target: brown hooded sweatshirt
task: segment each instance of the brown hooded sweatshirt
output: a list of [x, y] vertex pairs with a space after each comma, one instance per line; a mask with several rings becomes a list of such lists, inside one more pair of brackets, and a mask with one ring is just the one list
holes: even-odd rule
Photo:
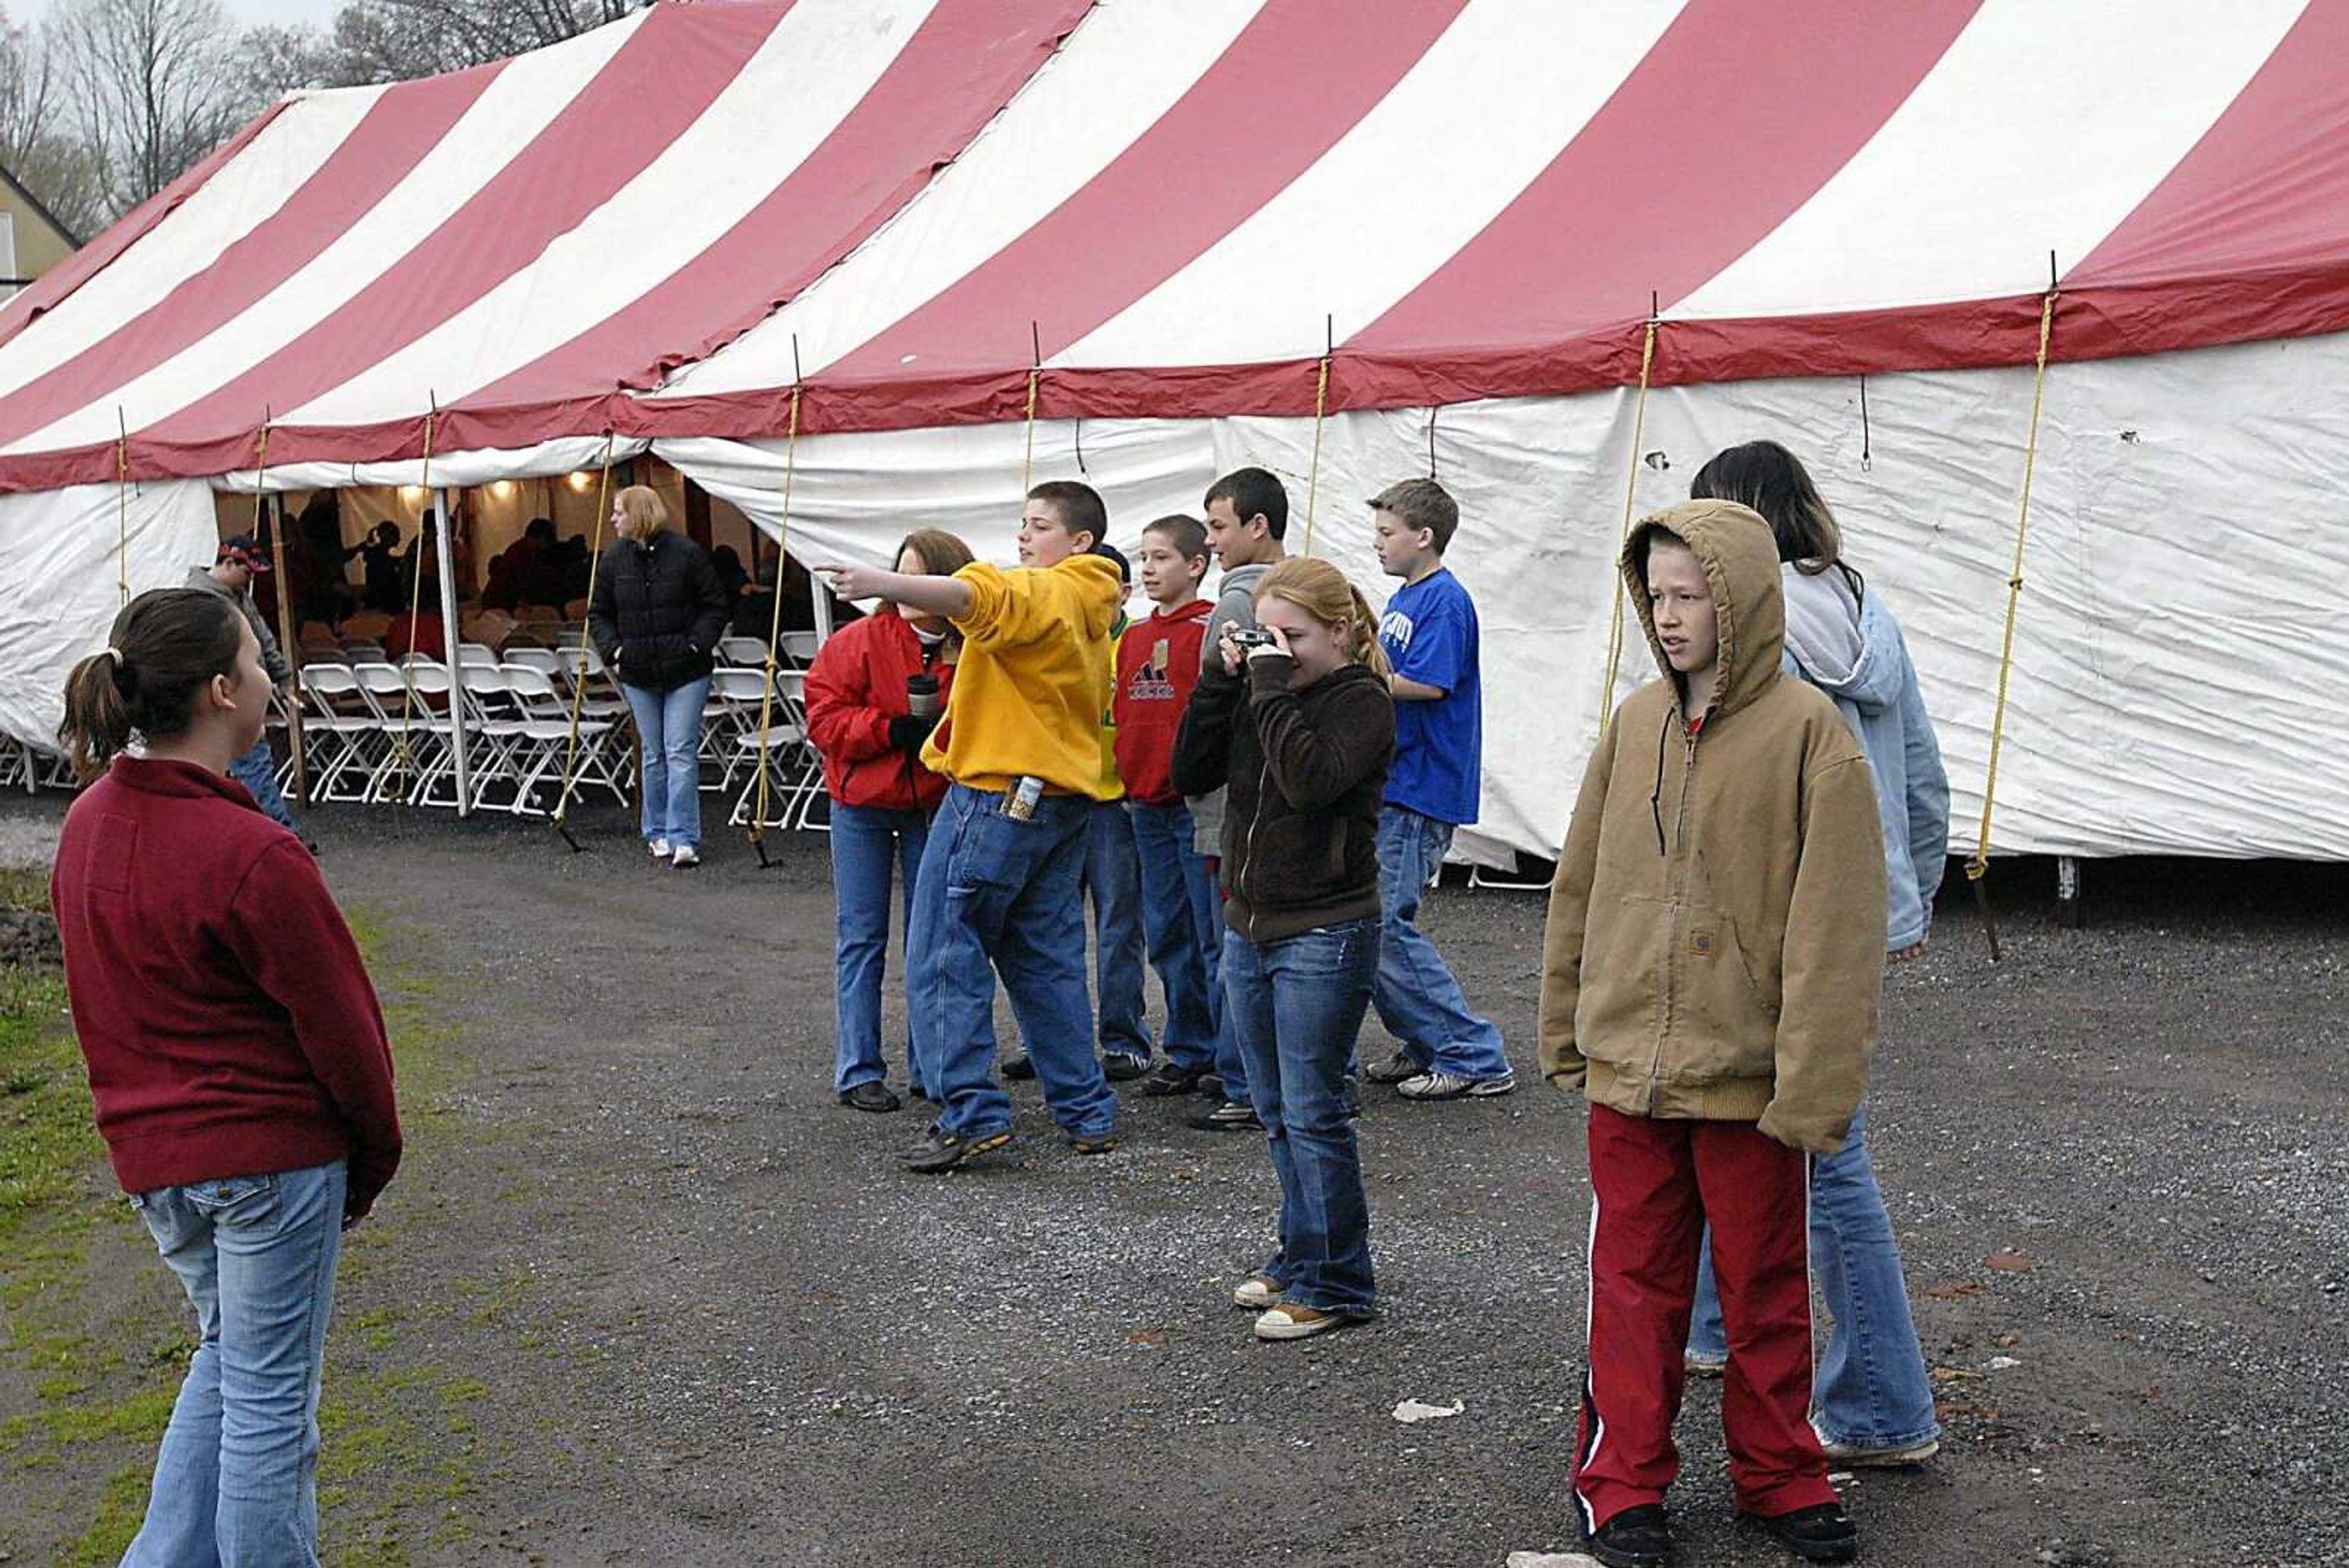
[[[1619, 1113], [1664, 1118], [1750, 1121], [1780, 1144], [1821, 1154], [1839, 1149], [1861, 1097], [1878, 1025], [1886, 894], [1878, 808], [1866, 757], [1830, 700], [1780, 670], [1785, 624], [1774, 535], [1759, 514], [1729, 502], [1689, 502], [1643, 520], [1626, 544], [1620, 565], [1663, 678], [1636, 691], [1617, 711], [1586, 772], [1553, 886], [1538, 1023], [1540, 1067], [1548, 1078]], [[1650, 544], [1668, 533], [1695, 552], [1713, 591], [1720, 641], [1713, 704], [1692, 728], [1650, 616], [1644, 570]]]

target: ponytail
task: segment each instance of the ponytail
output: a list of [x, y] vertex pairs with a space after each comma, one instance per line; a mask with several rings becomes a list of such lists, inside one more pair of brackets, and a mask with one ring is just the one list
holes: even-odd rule
[[243, 642], [242, 615], [226, 598], [207, 589], [157, 589], [139, 596], [115, 618], [107, 649], [75, 664], [66, 685], [66, 716], [57, 733], [79, 783], [86, 784], [104, 772], [113, 757], [128, 749], [134, 736], [149, 741], [175, 737], [190, 727], [198, 691], [215, 676], [233, 676]]
[[1352, 619], [1349, 652], [1353, 660], [1368, 667], [1384, 681], [1392, 675], [1392, 664], [1377, 637], [1378, 619], [1360, 589], [1350, 582], [1348, 586], [1352, 603]]

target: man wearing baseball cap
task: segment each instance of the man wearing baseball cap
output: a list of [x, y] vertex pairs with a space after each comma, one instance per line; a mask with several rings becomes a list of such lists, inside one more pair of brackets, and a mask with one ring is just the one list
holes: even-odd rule
[[[259, 642], [264, 668], [274, 685], [283, 690], [293, 674], [251, 591], [254, 577], [271, 571], [266, 553], [251, 534], [237, 534], [221, 542], [213, 566], [191, 567], [184, 587], [214, 592], [230, 600], [251, 625]], [[291, 830], [301, 833], [276, 783], [276, 765], [265, 732], [256, 745], [232, 763], [231, 775], [246, 787], [264, 812]]]

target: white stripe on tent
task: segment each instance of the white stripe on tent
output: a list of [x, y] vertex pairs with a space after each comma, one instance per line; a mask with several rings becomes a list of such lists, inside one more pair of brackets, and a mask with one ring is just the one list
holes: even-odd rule
[[895, 60], [936, 5], [934, 0], [801, 0], [699, 118], [615, 195], [524, 267], [429, 334], [298, 410], [285, 422], [298, 424], [362, 424], [398, 418], [437, 391], [444, 405], [538, 358], [624, 308], [719, 240], [823, 143]]
[[[1033, 226], [1103, 170], [1154, 125], [1217, 59], [1259, 10], [1261, 0], [1188, 0], [1183, 5], [1116, 5], [1096, 7], [970, 147], [864, 246], [792, 303], [711, 360], [678, 374], [663, 390], [682, 396], [787, 385], [792, 381], [792, 334], [798, 334], [801, 366], [810, 375], [857, 348], [947, 288]], [[1024, 318], [1002, 324], [1007, 344], [1025, 345], [1029, 325]]]
[[40, 316], [0, 350], [0, 387], [19, 388], [76, 357], [116, 330], [160, 304], [179, 286], [213, 265], [231, 245], [264, 223], [327, 161], [387, 89], [378, 87], [320, 94], [290, 105], [186, 201], [71, 295], [67, 304]]
[[315, 259], [270, 295], [150, 372], [5, 449], [10, 453], [101, 442], [115, 437], [118, 405], [127, 410], [132, 431], [152, 424], [209, 394], [325, 319], [406, 258], [520, 153], [624, 46], [650, 12], [643, 12], [554, 47], [518, 57], [506, 66], [439, 143], [381, 200]]
[[1312, 168], [1202, 255], [1051, 361], [1071, 367], [1215, 364], [1319, 355], [1326, 313], [1333, 313], [1339, 341], [1378, 317], [1482, 231], [1549, 163], [1634, 69], [1679, 10], [1638, 0], [1562, 6], [1550, 0], [1475, 0], [1385, 98]]
[[2038, 0], [1991, 0], [1876, 136], [1804, 206], [1747, 254], [1669, 310], [1680, 317], [1714, 317], [1874, 309], [2034, 293], [2047, 286], [2050, 249], [2064, 268], [2076, 265], [2165, 177], [2247, 83], [2303, 8], [2290, 0], [2251, 0], [2222, 9], [2180, 7], [2149, 18], [2130, 0], [2082, 0], [2054, 6]]

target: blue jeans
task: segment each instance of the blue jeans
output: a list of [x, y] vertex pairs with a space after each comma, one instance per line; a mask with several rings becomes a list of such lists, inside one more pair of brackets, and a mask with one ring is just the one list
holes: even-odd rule
[[[1187, 1071], [1209, 1070], [1216, 1061], [1217, 1012], [1210, 990], [1211, 953], [1221, 950], [1219, 931], [1207, 952], [1202, 950], [1203, 935], [1195, 903], [1193, 824], [1187, 805], [1179, 800], [1160, 805], [1130, 801], [1127, 805], [1140, 865], [1141, 903], [1151, 965], [1159, 978], [1167, 1012], [1162, 1044], [1170, 1062]], [[1220, 928], [1220, 914], [1210, 903], [1209, 915]], [[1211, 901], [1216, 892], [1210, 880], [1206, 888]]]
[[1501, 1034], [1491, 1022], [1474, 1013], [1439, 951], [1415, 923], [1423, 889], [1450, 846], [1454, 826], [1391, 803], [1381, 808], [1377, 836], [1382, 913], [1381, 947], [1373, 1001], [1382, 1023], [1416, 1064], [1469, 1081], [1495, 1080], [1510, 1073]]
[[1011, 1001], [1046, 1099], [1061, 1127], [1084, 1137], [1106, 1136], [1113, 1129], [1116, 1104], [1096, 1053], [1085, 971], [1085, 930], [1081, 882], [1087, 823], [1093, 803], [1081, 797], [1045, 795], [1024, 823], [1003, 815], [1004, 795], [950, 783], [926, 846], [914, 898], [909, 997], [916, 1082], [930, 1085], [947, 1131], [968, 1138], [1003, 1129], [1010, 1125], [1010, 1101], [992, 1076], [994, 981], [999, 972]]
[[704, 709], [711, 681], [707, 677], [664, 692], [631, 685], [622, 685], [640, 741], [640, 822], [645, 841], [666, 838], [673, 847], [698, 846], [700, 837], [699, 775], [698, 756]]
[[277, 764], [265, 733], [263, 739], [231, 763], [230, 775], [245, 787], [266, 815], [285, 827], [298, 831], [276, 779]]
[[1148, 1059], [1153, 1048], [1145, 1016], [1143, 909], [1134, 828], [1122, 802], [1096, 802], [1092, 806], [1086, 824], [1083, 887], [1092, 910], [1098, 999], [1098, 1040], [1101, 1052]]
[[1228, 932], [1222, 962], [1227, 1012], [1248, 1071], [1253, 1106], [1265, 1127], [1282, 1192], [1278, 1250], [1263, 1270], [1290, 1300], [1325, 1310], [1366, 1316], [1375, 1312], [1375, 1290], [1369, 1244], [1369, 1212], [1353, 1124], [1356, 1107], [1345, 1073], [1366, 1008], [1378, 962], [1378, 924], [1364, 918], [1261, 945]]
[[905, 887], [904, 915], [908, 935], [919, 867], [927, 835], [927, 816], [922, 811], [860, 807], [835, 801], [832, 805], [830, 844], [836, 904], [835, 1010], [836, 1015], [835, 1093], [886, 1077], [880, 1036], [882, 995], [885, 976], [894, 858]]
[[346, 1162], [340, 1159], [315, 1168], [157, 1189], [131, 1199], [195, 1308], [201, 1336], [160, 1445], [145, 1522], [122, 1560], [127, 1568], [176, 1568], [191, 1563], [293, 1565], [310, 1568], [318, 1563], [316, 1484], [320, 1376], [346, 1199]]
[[1227, 1101], [1245, 1103], [1250, 1100], [1247, 1070], [1237, 1043], [1221, 975], [1222, 955], [1229, 923], [1225, 919], [1217, 858], [1193, 852], [1185, 856], [1185, 872], [1191, 897], [1194, 925], [1203, 954], [1216, 1025], [1214, 1060], [1216, 1078]]
[[[1826, 1353], [1816, 1370], [1814, 1402], [1820, 1428], [1832, 1442], [1872, 1449], [1906, 1449], [1939, 1436], [1930, 1376], [1912, 1320], [1895, 1239], [1863, 1137], [1863, 1106], [1841, 1150], [1812, 1163], [1809, 1224], [1812, 1268], [1833, 1322]], [[1726, 1355], [1726, 1340], [1713, 1273], [1709, 1229], [1703, 1245], [1688, 1349], [1712, 1357]]]

